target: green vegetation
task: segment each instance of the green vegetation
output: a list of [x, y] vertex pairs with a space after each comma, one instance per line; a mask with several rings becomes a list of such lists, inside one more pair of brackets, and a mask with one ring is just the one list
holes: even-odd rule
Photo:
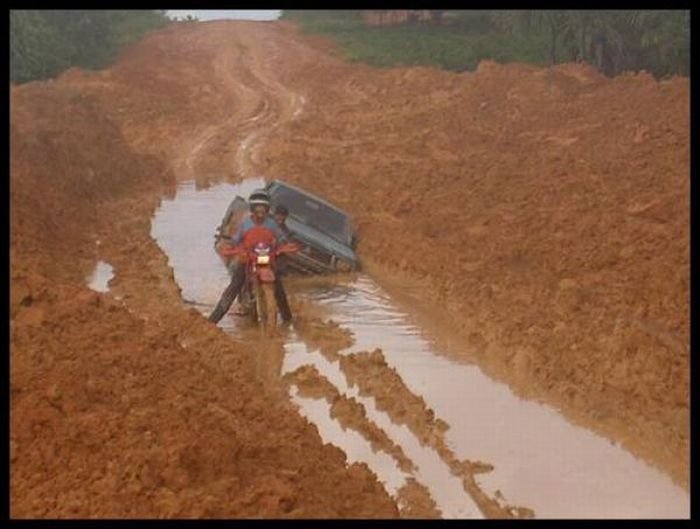
[[56, 76], [69, 67], [76, 66], [93, 69], [106, 67], [116, 56], [121, 48], [137, 40], [147, 31], [170, 23], [164, 11], [146, 10], [11, 10], [10, 15], [10, 81], [17, 83]]
[[579, 60], [589, 62], [609, 76], [627, 70], [647, 70], [659, 77], [677, 74], [688, 75], [690, 59], [690, 16], [688, 10], [498, 10], [449, 10], [433, 12], [433, 19], [421, 22], [416, 20], [400, 24], [371, 26], [366, 23], [360, 11], [336, 10], [283, 10], [282, 19], [296, 21], [303, 32], [328, 36], [335, 40], [348, 60], [365, 62], [376, 66], [431, 65], [453, 70], [473, 70], [481, 59], [489, 59], [501, 62], [518, 62], [549, 64]]

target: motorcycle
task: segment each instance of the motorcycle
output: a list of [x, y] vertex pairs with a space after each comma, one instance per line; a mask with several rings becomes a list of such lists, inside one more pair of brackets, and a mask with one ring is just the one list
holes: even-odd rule
[[278, 256], [297, 252], [301, 249], [297, 243], [284, 243], [280, 245], [270, 242], [259, 242], [251, 248], [247, 249], [240, 246], [220, 248], [220, 254], [224, 257], [235, 257], [245, 268], [245, 279], [239, 295], [239, 299], [244, 311], [249, 314], [254, 324], [260, 325], [263, 330], [269, 333], [276, 327], [278, 310], [275, 296], [276, 268], [276, 261]]

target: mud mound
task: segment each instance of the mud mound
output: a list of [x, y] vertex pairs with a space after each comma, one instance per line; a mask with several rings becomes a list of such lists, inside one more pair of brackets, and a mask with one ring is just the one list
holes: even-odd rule
[[153, 192], [173, 175], [163, 163], [152, 157], [135, 154], [125, 140], [117, 123], [106, 117], [97, 100], [77, 89], [71, 89], [59, 83], [31, 83], [11, 91], [10, 139], [12, 144], [11, 157], [11, 198], [12, 270], [38, 268], [50, 276], [81, 280], [94, 262], [95, 228], [101, 202], [132, 192]]
[[297, 320], [295, 326], [296, 330], [300, 337], [312, 348], [316, 348], [331, 362], [337, 361], [341, 356], [338, 352], [353, 345], [354, 341], [351, 332], [346, 329], [341, 328], [337, 323], [331, 320], [325, 321], [315, 318], [302, 317]]
[[411, 477], [407, 479], [406, 483], [398, 492], [400, 512], [403, 518], [411, 518], [432, 519], [441, 518], [441, 512], [437, 507], [434, 501], [430, 496], [428, 489]]

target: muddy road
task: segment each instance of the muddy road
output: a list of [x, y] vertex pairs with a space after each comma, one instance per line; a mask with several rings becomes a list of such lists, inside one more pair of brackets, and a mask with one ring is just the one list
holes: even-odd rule
[[[69, 71], [56, 80], [11, 87], [11, 511], [13, 517], [687, 517], [689, 512], [688, 229], [688, 79], [657, 82], [644, 74], [607, 79], [579, 64], [542, 68], [482, 63], [477, 73], [454, 74], [423, 68], [379, 70], [343, 62], [326, 42], [302, 37], [288, 24], [223, 21], [174, 26], [153, 33], [129, 49], [112, 68], [99, 72]], [[215, 327], [204, 319], [226, 282], [225, 270], [212, 250], [213, 230], [233, 195], [264, 178], [280, 178], [320, 193], [355, 215], [365, 272], [351, 277], [290, 280], [288, 288], [296, 319], [274, 339], [262, 340], [232, 314]]]

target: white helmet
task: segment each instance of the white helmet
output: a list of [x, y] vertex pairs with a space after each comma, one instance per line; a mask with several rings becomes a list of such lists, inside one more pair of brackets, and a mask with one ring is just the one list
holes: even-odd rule
[[252, 210], [256, 205], [264, 205], [269, 209], [270, 205], [270, 201], [269, 194], [263, 189], [257, 189], [252, 192], [249, 197], [248, 202]]

